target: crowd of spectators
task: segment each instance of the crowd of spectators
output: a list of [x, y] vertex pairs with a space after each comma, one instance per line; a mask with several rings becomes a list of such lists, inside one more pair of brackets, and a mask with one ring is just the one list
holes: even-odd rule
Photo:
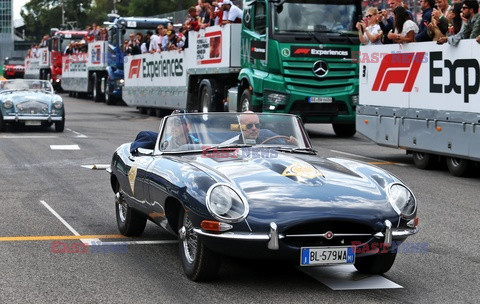
[[[87, 33], [82, 39], [78, 41], [74, 41], [70, 42], [62, 52], [65, 54], [70, 54], [86, 52], [87, 50], [87, 44], [94, 41], [107, 40], [108, 38], [108, 29], [100, 26], [93, 23], [92, 26], [88, 25], [85, 30]], [[32, 44], [30, 48], [27, 53], [27, 57], [34, 58], [38, 58], [40, 55], [38, 49], [48, 47], [48, 43], [51, 38], [49, 35], [45, 35], [39, 44]]]
[[359, 34], [359, 38], [362, 44], [378, 44], [405, 43], [427, 41], [435, 41], [439, 44], [448, 43], [455, 46], [463, 39], [476, 39], [480, 44], [480, 22], [479, 5], [477, 0], [454, 1], [450, 6], [447, 0], [418, 0], [422, 10], [422, 18], [418, 24], [414, 22], [413, 16], [407, 5], [400, 0], [388, 0], [389, 10], [384, 9], [379, 11], [376, 7], [369, 7], [366, 11], [365, 16], [356, 24]]
[[158, 53], [164, 51], [182, 50], [188, 46], [188, 31], [196, 31], [211, 26], [232, 23], [241, 23], [243, 15], [242, 9], [237, 6], [230, 0], [217, 1], [207, 0], [198, 0], [198, 4], [189, 8], [187, 14], [185, 21], [179, 28], [175, 29], [173, 25], [169, 23], [166, 28], [161, 24], [157, 26], [155, 33], [148, 31], [145, 36], [140, 32], [135, 35], [131, 34], [128, 40], [124, 41], [123, 49], [124, 55], [130, 55], [150, 53]]
[[[155, 33], [148, 31], [145, 35], [141, 32], [129, 34], [129, 37], [123, 43], [122, 50], [125, 55], [132, 55], [150, 53], [156, 53], [164, 51], [181, 50], [188, 46], [188, 31], [196, 31], [211, 26], [232, 23], [241, 23], [243, 15], [242, 9], [237, 6], [230, 0], [198, 0], [198, 4], [189, 8], [185, 22], [177, 29], [174, 28], [173, 24], [169, 23], [166, 28], [161, 24], [157, 26]], [[68, 44], [63, 52], [65, 54], [71, 54], [87, 52], [87, 46], [90, 42], [108, 39], [108, 29], [94, 24], [86, 26], [87, 35], [79, 41], [73, 41]], [[28, 53], [28, 57], [39, 57], [38, 48], [47, 47], [50, 38], [48, 35], [43, 37], [42, 41], [37, 45], [32, 45]]]

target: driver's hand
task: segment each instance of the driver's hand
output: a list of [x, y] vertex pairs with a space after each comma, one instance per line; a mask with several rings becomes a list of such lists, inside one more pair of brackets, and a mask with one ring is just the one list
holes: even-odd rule
[[291, 136], [285, 141], [290, 144], [298, 145], [298, 141], [295, 137]]

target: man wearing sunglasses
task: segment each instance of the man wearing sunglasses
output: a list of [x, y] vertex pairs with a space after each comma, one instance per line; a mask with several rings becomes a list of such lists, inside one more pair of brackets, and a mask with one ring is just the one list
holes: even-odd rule
[[479, 3], [475, 0], [464, 0], [463, 3], [461, 16], [464, 21], [460, 30], [457, 34], [447, 37], [440, 37], [436, 44], [442, 44], [446, 42], [456, 47], [461, 39], [475, 39], [480, 33], [480, 25], [478, 9], [479, 9]]
[[[261, 128], [260, 117], [252, 111], [246, 111], [240, 115], [239, 119], [244, 140], [245, 144], [259, 144], [263, 143], [266, 139], [271, 138], [279, 135], [274, 132], [270, 130]], [[268, 141], [268, 144], [297, 144], [297, 140], [292, 136], [288, 139], [281, 138], [277, 138]]]

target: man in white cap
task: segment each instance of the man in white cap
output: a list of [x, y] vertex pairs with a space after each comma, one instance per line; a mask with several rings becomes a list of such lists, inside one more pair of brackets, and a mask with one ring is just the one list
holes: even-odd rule
[[223, 20], [222, 24], [235, 23], [240, 23], [242, 22], [243, 14], [242, 10], [236, 6], [230, 1], [232, 0], [224, 0], [223, 3]]

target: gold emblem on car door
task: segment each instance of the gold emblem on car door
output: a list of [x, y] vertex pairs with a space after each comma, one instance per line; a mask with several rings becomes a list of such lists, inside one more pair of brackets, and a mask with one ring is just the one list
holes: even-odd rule
[[128, 177], [130, 185], [132, 191], [132, 195], [134, 195], [134, 191], [135, 181], [137, 173], [137, 164], [133, 164], [133, 165], [130, 169], [128, 175]]

